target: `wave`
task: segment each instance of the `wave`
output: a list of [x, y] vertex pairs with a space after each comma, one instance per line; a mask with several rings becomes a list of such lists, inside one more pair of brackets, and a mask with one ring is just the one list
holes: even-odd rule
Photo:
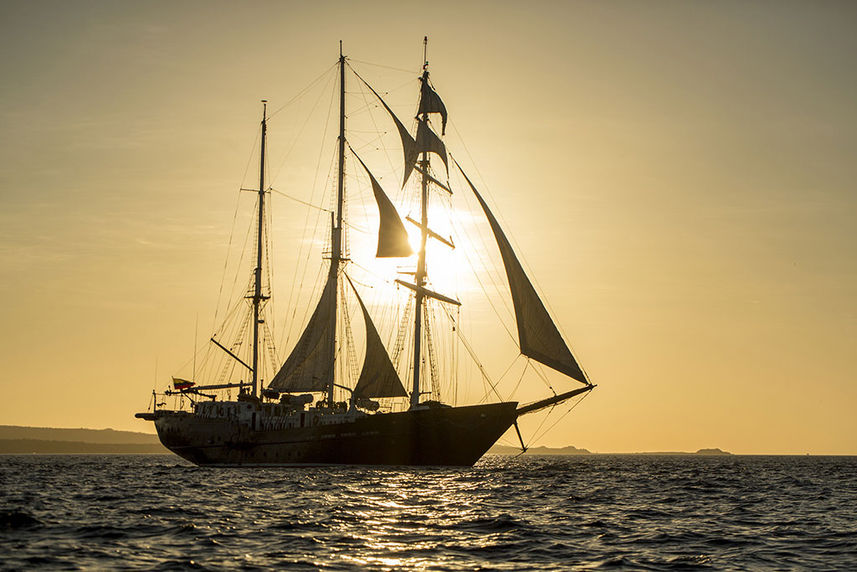
[[528, 569], [561, 570], [576, 568], [652, 570], [794, 568], [848, 569], [855, 556], [857, 509], [856, 458], [838, 457], [812, 459], [772, 457], [687, 458], [615, 456], [489, 459], [471, 469], [441, 469], [328, 467], [309, 469], [222, 470], [197, 468], [175, 462], [172, 457], [33, 457], [4, 459], [4, 498], [0, 499], [0, 568], [263, 569], [293, 567], [308, 569]]

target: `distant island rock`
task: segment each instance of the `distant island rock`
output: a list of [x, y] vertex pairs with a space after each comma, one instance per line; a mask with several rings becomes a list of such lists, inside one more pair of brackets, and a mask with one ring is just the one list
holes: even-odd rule
[[[568, 446], [560, 448], [553, 448], [541, 446], [527, 449], [525, 455], [541, 455], [545, 456], [568, 455], [588, 455], [592, 453], [588, 450], [572, 446]], [[521, 453], [521, 449], [518, 447], [499, 445], [494, 445], [488, 450], [487, 454], [502, 455], [517, 455]]]
[[[722, 456], [731, 455], [733, 454], [718, 448], [704, 448], [694, 452], [671, 451], [655, 452], [621, 453], [593, 453], [586, 449], [569, 446], [558, 448], [553, 448], [541, 446], [528, 448], [525, 454], [528, 455], [555, 456], [574, 455], [612, 454], [629, 455], [694, 456], [698, 455], [705, 456]], [[486, 453], [497, 455], [518, 455], [522, 453], [520, 447], [500, 445], [495, 445]]]
[[718, 448], [704, 448], [699, 450], [694, 454], [701, 455], [732, 455], [732, 453], [722, 450]]
[[716, 448], [704, 448], [695, 452], [673, 451], [661, 451], [647, 452], [631, 453], [636, 455], [673, 456], [694, 456], [698, 455], [705, 456], [721, 456], [732, 455], [732, 453]]

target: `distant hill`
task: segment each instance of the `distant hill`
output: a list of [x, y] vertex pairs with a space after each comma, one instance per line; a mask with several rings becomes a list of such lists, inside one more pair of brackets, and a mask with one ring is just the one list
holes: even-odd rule
[[29, 439], [63, 441], [74, 441], [92, 443], [115, 443], [128, 444], [132, 443], [145, 444], [159, 443], [157, 435], [127, 431], [118, 431], [111, 429], [59, 428], [31, 427], [20, 426], [0, 425], [0, 440], [15, 439]]
[[[60, 428], [49, 428], [0, 425], [0, 454], [169, 454], [168, 450], [161, 445], [157, 435], [135, 432], [108, 429]], [[570, 446], [555, 448], [541, 446], [528, 449], [526, 455], [558, 456], [573, 455], [592, 455], [587, 449]], [[702, 455], [711, 456], [732, 454], [717, 448], [704, 448], [694, 452], [652, 452], [632, 453], [640, 455]], [[518, 455], [521, 451], [519, 447], [495, 445], [489, 449], [488, 454], [501, 455]]]
[[[587, 455], [592, 453], [585, 449], [580, 449], [573, 446], [568, 446], [560, 448], [552, 448], [542, 446], [529, 448], [525, 454], [528, 455]], [[499, 445], [494, 445], [489, 449], [488, 454], [503, 455], [517, 455], [521, 453], [521, 449], [518, 447]]]
[[157, 435], [126, 431], [83, 429], [27, 427], [2, 425], [0, 429], [0, 454], [165, 454], [170, 452], [161, 445]]

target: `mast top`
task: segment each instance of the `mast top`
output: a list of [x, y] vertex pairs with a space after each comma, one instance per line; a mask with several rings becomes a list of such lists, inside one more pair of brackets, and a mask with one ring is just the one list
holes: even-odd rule
[[342, 40], [339, 40], [339, 46], [340, 58], [344, 57], [343, 56], [343, 51]]
[[426, 71], [428, 66], [427, 53], [427, 44], [428, 40], [427, 36], [424, 36], [424, 58], [423, 71]]

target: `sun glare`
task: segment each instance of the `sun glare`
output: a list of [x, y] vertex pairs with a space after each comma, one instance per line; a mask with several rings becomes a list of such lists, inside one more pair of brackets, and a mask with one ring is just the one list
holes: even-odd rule
[[[473, 270], [468, 264], [477, 257], [473, 246], [465, 235], [454, 233], [449, 210], [443, 204], [430, 206], [428, 219], [431, 230], [455, 246], [452, 247], [437, 238], [429, 237], [426, 244], [427, 287], [449, 297], [457, 298], [459, 293], [478, 286], [473, 276]], [[418, 259], [417, 253], [420, 246], [420, 231], [417, 225], [406, 221], [405, 226], [408, 233], [408, 240], [414, 252], [412, 256], [405, 258], [376, 258], [378, 222], [369, 225], [370, 233], [354, 233], [351, 237], [351, 248], [355, 261], [364, 269], [390, 283], [400, 280], [413, 283]]]

